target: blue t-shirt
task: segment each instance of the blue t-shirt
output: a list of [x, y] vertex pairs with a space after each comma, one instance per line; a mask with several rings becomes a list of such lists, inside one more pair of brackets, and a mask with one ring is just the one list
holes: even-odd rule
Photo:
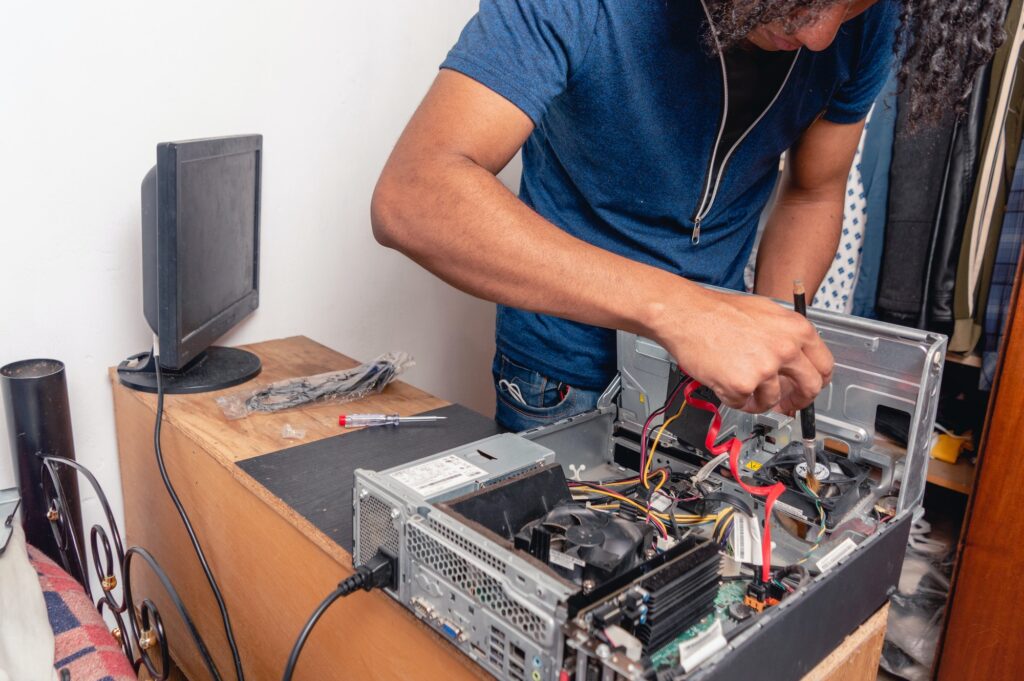
[[[730, 153], [716, 144], [724, 107], [722, 64], [704, 45], [705, 15], [700, 0], [482, 0], [478, 14], [471, 20], [442, 66], [465, 74], [512, 102], [534, 121], [535, 129], [524, 145], [520, 199], [561, 229], [591, 244], [696, 281], [734, 289], [741, 289], [743, 270], [754, 241], [758, 219], [774, 186], [780, 156], [820, 114], [838, 124], [863, 120], [887, 76], [892, 56], [897, 14], [895, 0], [882, 0], [858, 17], [843, 24], [833, 44], [821, 53], [800, 49], [777, 100]], [[497, 349], [516, 362], [571, 385], [592, 389], [603, 387], [615, 372], [614, 331], [499, 305], [496, 329]], [[725, 168], [720, 173], [708, 172], [713, 165]], [[699, 240], [693, 232], [699, 215]]]

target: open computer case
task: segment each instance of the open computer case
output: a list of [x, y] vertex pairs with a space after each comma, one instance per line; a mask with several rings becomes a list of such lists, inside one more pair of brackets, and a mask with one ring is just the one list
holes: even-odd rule
[[[498, 435], [384, 471], [356, 470], [354, 497], [354, 561], [358, 566], [381, 550], [397, 559], [397, 577], [388, 593], [496, 678], [564, 681], [666, 679], [800, 678], [888, 600], [898, 581], [913, 512], [921, 504], [946, 344], [943, 336], [869, 320], [814, 311], [810, 316], [836, 360], [832, 381], [816, 400], [820, 488], [812, 495], [793, 455], [801, 440], [799, 420], [775, 413], [753, 415], [720, 407], [721, 429], [711, 445], [736, 436], [741, 444], [737, 470], [748, 485], [784, 485], [772, 514], [771, 580], [761, 581], [756, 547], [763, 531], [764, 498], [742, 492], [727, 463], [712, 464], [706, 436], [713, 414], [681, 403], [684, 378], [670, 356], [657, 343], [625, 332], [617, 333], [618, 376], [595, 410], [530, 432]], [[649, 459], [652, 472], [645, 480], [638, 467]]]

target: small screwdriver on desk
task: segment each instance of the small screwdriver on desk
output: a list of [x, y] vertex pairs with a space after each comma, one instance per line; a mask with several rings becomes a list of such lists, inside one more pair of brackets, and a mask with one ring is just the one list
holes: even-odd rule
[[339, 418], [339, 425], [343, 427], [397, 426], [404, 423], [424, 423], [445, 420], [446, 416], [401, 416], [397, 414], [341, 414]]

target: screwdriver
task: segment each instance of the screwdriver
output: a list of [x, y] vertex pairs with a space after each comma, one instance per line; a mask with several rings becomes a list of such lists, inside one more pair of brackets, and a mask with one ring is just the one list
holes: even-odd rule
[[397, 414], [341, 414], [339, 418], [339, 426], [347, 427], [397, 426], [404, 423], [424, 423], [445, 420], [446, 416], [401, 416]]
[[[805, 460], [807, 468], [806, 478], [807, 488], [816, 496], [821, 485], [816, 476], [816, 420], [814, 404], [812, 401], [808, 406], [799, 412], [801, 427]], [[807, 318], [806, 299], [806, 292], [802, 280], [794, 280], [794, 311]]]

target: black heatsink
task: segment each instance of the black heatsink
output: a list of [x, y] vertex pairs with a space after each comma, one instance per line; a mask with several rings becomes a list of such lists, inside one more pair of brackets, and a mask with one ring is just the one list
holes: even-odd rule
[[711, 611], [718, 591], [720, 572], [720, 560], [718, 549], [713, 542], [707, 541], [642, 581], [641, 586], [650, 593], [646, 623], [638, 626], [634, 633], [643, 644], [645, 652], [652, 653], [668, 643]]

